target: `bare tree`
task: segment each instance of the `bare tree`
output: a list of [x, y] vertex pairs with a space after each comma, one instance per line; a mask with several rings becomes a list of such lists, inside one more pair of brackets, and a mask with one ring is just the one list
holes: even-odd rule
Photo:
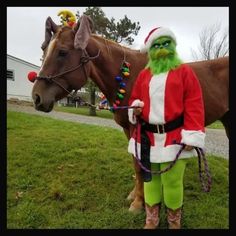
[[196, 60], [208, 60], [226, 56], [229, 54], [228, 36], [228, 32], [226, 28], [222, 34], [221, 25], [222, 24], [216, 23], [212, 25], [203, 29], [199, 35], [200, 43], [198, 47], [198, 51], [191, 49], [193, 58]]

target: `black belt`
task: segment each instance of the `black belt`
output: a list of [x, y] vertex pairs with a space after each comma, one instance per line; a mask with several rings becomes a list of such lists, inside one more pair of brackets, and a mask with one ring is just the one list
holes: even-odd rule
[[155, 133], [163, 134], [164, 133], [169, 132], [182, 126], [184, 122], [184, 118], [182, 114], [181, 116], [177, 118], [174, 120], [162, 125], [158, 125], [150, 124], [146, 122], [143, 120], [140, 121], [141, 123], [142, 128], [148, 131]]

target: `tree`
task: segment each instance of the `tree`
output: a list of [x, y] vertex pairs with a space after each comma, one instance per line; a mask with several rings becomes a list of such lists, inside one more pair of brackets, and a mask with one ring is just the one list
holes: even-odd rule
[[120, 21], [116, 23], [115, 24], [115, 19], [112, 17], [109, 23], [108, 31], [107, 34], [105, 34], [106, 37], [119, 43], [121, 43], [123, 40], [131, 46], [134, 40], [130, 35], [137, 35], [140, 29], [139, 22], [135, 23], [132, 23], [130, 19], [125, 15], [123, 19], [120, 19]]
[[200, 34], [199, 33], [200, 44], [198, 47], [198, 52], [192, 49], [192, 55], [195, 60], [206, 60], [215, 59], [221, 57], [227, 56], [229, 52], [228, 37], [228, 32], [225, 28], [223, 34], [221, 28], [221, 24], [217, 23], [207, 27], [206, 27], [202, 30]]
[[[94, 33], [100, 35], [105, 38], [110, 39], [118, 43], [125, 42], [129, 45], [133, 45], [132, 44], [134, 40], [132, 36], [132, 35], [136, 36], [138, 33], [141, 27], [140, 28], [139, 22], [133, 22], [125, 15], [123, 19], [121, 19], [116, 23], [114, 18], [113, 17], [109, 20], [106, 16], [101, 7], [88, 7], [87, 9], [86, 7], [84, 14], [89, 15], [94, 22], [97, 22], [94, 26]], [[76, 15], [79, 19], [80, 15], [80, 14], [78, 10]]]
[[[141, 27], [139, 26], [139, 22], [133, 22], [125, 15], [123, 19], [121, 19], [116, 23], [114, 18], [113, 17], [109, 20], [106, 16], [101, 7], [88, 7], [87, 9], [86, 7], [84, 14], [89, 15], [93, 21], [93, 22], [97, 22], [94, 25], [94, 29], [93, 33], [95, 33], [107, 39], [113, 40], [114, 41], [118, 43], [124, 42], [128, 44], [128, 45], [132, 45], [132, 44], [134, 40], [132, 36], [136, 36], [138, 33]], [[86, 87], [88, 88], [90, 95], [90, 103], [94, 105], [95, 105], [95, 98], [96, 98], [95, 94], [98, 89], [96, 85], [90, 80], [89, 80], [87, 85]], [[90, 111], [89, 114], [95, 116], [96, 116], [96, 112], [95, 107], [90, 107]], [[78, 19], [80, 18], [80, 14], [78, 10], [76, 15]]]

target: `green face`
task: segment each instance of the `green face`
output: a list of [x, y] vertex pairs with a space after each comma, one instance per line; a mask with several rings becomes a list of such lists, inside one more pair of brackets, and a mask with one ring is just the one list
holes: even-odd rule
[[165, 36], [163, 36], [153, 41], [153, 42], [148, 52], [151, 59], [152, 60], [158, 59], [161, 57], [166, 57], [172, 55], [174, 55], [176, 51], [176, 45], [173, 39], [169, 37]]

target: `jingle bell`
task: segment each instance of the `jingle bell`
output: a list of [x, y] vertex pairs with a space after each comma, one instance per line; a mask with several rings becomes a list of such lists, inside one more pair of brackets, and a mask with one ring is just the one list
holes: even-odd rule
[[126, 83], [122, 82], [120, 82], [119, 85], [121, 88], [125, 88], [126, 87]]
[[127, 67], [130, 67], [131, 64], [127, 62], [124, 62], [123, 65]]
[[123, 89], [119, 89], [119, 93], [124, 94], [127, 92]]
[[130, 75], [130, 73], [128, 72], [123, 72], [123, 75], [126, 77]]
[[123, 67], [122, 70], [122, 72], [129, 72], [129, 68]]
[[117, 82], [120, 82], [124, 79], [122, 77], [118, 76], [116, 76], [115, 79]]
[[116, 100], [115, 103], [116, 105], [120, 105], [121, 102], [118, 100]]
[[120, 99], [123, 99], [124, 97], [125, 96], [119, 93], [117, 93], [117, 97]]

